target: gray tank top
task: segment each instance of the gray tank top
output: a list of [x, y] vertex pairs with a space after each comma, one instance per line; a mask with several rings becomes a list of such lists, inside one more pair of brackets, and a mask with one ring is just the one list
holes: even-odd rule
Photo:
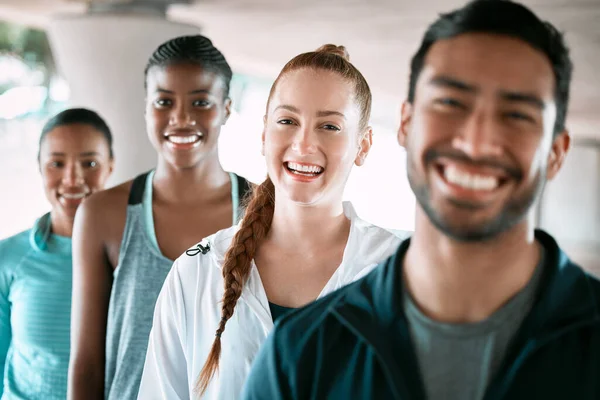
[[[131, 189], [127, 209], [126, 222], [120, 249], [119, 262], [113, 276], [113, 284], [110, 298], [107, 323], [105, 378], [105, 399], [114, 400], [137, 399], [153, 317], [154, 307], [160, 291], [173, 263], [160, 252], [156, 238], [152, 214], [152, 183], [153, 171], [135, 177]], [[233, 222], [237, 222], [240, 201], [251, 188], [245, 179], [234, 174], [230, 174], [232, 186]]]

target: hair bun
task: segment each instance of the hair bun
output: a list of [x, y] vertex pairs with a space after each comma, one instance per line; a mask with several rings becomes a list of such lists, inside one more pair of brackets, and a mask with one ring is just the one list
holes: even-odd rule
[[333, 54], [337, 55], [343, 58], [347, 61], [350, 61], [349, 53], [348, 52], [345, 47], [346, 46], [339, 46], [332, 44], [325, 44], [317, 49], [316, 52], [319, 52]]

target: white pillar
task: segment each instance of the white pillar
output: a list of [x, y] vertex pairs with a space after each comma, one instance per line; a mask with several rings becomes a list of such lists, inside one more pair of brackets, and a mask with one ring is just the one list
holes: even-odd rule
[[600, 276], [600, 148], [595, 142], [574, 144], [569, 152], [562, 169], [554, 180], [548, 183], [541, 201], [540, 218], [539, 225], [550, 233], [558, 240], [559, 244], [575, 262]]
[[200, 33], [198, 27], [170, 22], [159, 15], [124, 13], [122, 14], [106, 14], [60, 17], [53, 19], [48, 28], [48, 35], [58, 69], [70, 86], [70, 104], [75, 107], [79, 106], [91, 108], [104, 117], [113, 132], [116, 163], [109, 185], [117, 184], [153, 167], [156, 162], [156, 154], [147, 137], [143, 115], [145, 99], [143, 72], [149, 57], [159, 44], [173, 37]]

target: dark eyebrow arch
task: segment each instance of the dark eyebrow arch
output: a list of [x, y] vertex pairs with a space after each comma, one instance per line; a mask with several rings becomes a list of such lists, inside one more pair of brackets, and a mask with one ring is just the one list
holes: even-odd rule
[[[204, 89], [196, 89], [198, 90], [193, 90], [188, 92], [187, 94], [189, 95], [200, 94], [210, 94], [212, 93], [208, 90]], [[174, 92], [172, 91], [160, 88], [157, 88], [156, 91], [158, 93], [174, 94]]]
[[[93, 152], [83, 152], [78, 155], [81, 157], [85, 157], [96, 156], [100, 155], [100, 153], [91, 151]], [[49, 154], [52, 156], [62, 157], [66, 156], [66, 154], [62, 152], [53, 152]]]
[[520, 103], [524, 103], [535, 107], [541, 110], [544, 110], [546, 105], [542, 99], [535, 95], [531, 94], [517, 92], [504, 91], [500, 92], [500, 97], [504, 100], [509, 102]]
[[430, 84], [435, 86], [449, 88], [458, 90], [466, 92], [474, 93], [479, 90], [474, 86], [460, 80], [451, 77], [445, 76], [438, 76], [431, 79]]

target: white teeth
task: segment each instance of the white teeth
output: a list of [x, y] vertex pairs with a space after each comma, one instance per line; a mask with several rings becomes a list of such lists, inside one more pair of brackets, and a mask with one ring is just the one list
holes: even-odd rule
[[319, 166], [311, 166], [303, 165], [292, 162], [288, 162], [288, 168], [297, 172], [300, 172], [313, 174], [317, 174], [323, 171], [323, 168]]
[[172, 136], [168, 136], [168, 140], [174, 143], [180, 144], [184, 144], [193, 143], [201, 139], [200, 138], [200, 137], [196, 135], [188, 136], [184, 136], [170, 135]]
[[63, 193], [61, 196], [67, 199], [82, 199], [84, 198], [86, 194], [84, 193], [71, 194], [67, 193]]
[[471, 174], [460, 170], [452, 166], [448, 166], [444, 168], [444, 177], [449, 182], [468, 189], [475, 190], [490, 191], [494, 189], [499, 185], [499, 181], [496, 177], [490, 176], [484, 176], [475, 174]]

